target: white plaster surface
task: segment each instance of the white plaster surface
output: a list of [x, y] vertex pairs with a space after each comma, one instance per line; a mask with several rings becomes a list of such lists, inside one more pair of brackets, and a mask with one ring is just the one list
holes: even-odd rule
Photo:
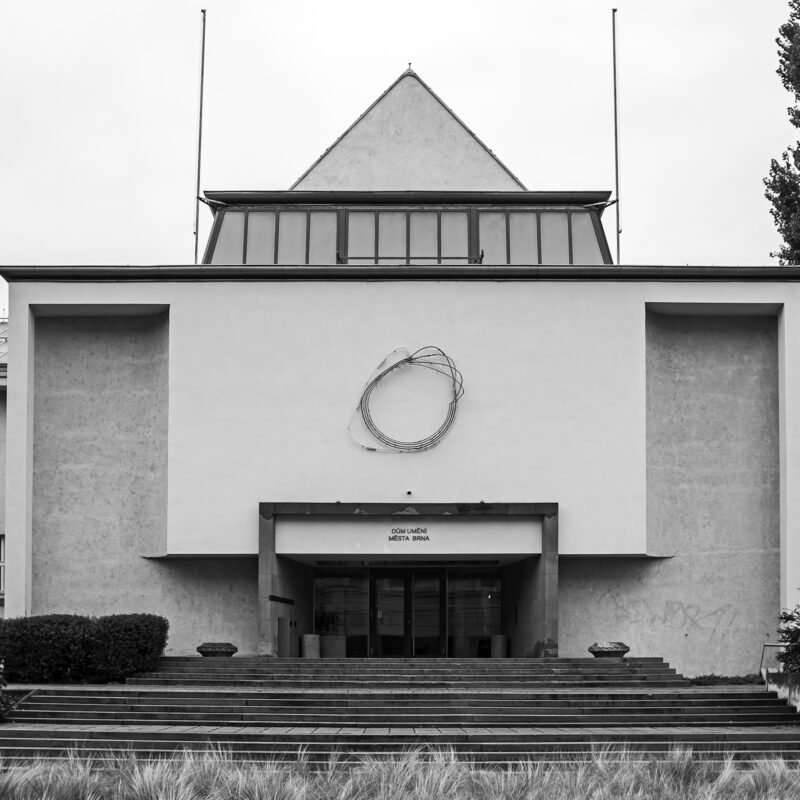
[[[17, 304], [79, 300], [165, 303], [170, 306], [169, 364], [168, 545], [170, 553], [256, 554], [259, 501], [324, 501], [401, 502], [436, 502], [559, 502], [561, 554], [645, 554], [645, 303], [664, 294], [665, 285], [594, 283], [365, 282], [240, 283], [11, 285]], [[420, 346], [431, 343], [442, 345], [463, 372], [465, 392], [454, 427], [439, 447], [425, 453], [396, 455], [365, 452], [350, 441], [346, 429], [367, 375], [397, 345]], [[677, 296], [705, 300], [710, 293], [752, 302], [759, 293], [775, 303], [776, 287], [687, 284]], [[227, 334], [198, 344], [197, 333], [212, 322]], [[11, 373], [9, 381], [19, 392], [20, 375]], [[796, 292], [792, 284], [780, 287], [782, 295]]]
[[519, 182], [431, 92], [412, 72], [397, 81], [355, 124], [292, 188], [299, 190], [478, 190], [489, 191], [520, 190], [524, 188]]
[[592, 641], [623, 640], [632, 648], [632, 655], [660, 654], [687, 674], [745, 674], [757, 672], [763, 643], [776, 641], [777, 616], [780, 605], [779, 569], [778, 322], [776, 317], [686, 317], [654, 315], [647, 318], [648, 447], [648, 531], [654, 548], [673, 557], [657, 559], [560, 560], [560, 613], [562, 654], [583, 656]]
[[313, 555], [344, 555], [381, 558], [413, 558], [464, 556], [519, 556], [541, 553], [541, 519], [516, 518], [451, 519], [410, 515], [400, 518], [299, 519], [277, 517], [276, 522], [276, 553], [280, 555], [308, 556]]
[[[584, 553], [645, 553], [644, 312], [634, 289], [619, 293], [610, 285], [565, 292], [559, 285], [367, 283], [359, 284], [213, 284], [178, 287], [170, 310], [169, 553], [223, 552], [255, 553], [258, 501], [404, 501], [431, 502], [558, 501], [561, 505], [561, 551]], [[354, 445], [346, 428], [370, 371], [388, 352], [403, 344], [411, 349], [429, 344], [441, 345], [463, 372], [465, 392], [453, 428], [439, 447], [421, 454], [371, 454]], [[227, 335], [198, 347], [195, 333], [211, 318]], [[209, 363], [214, 365], [215, 380], [208, 381]]]
[[36, 325], [33, 472], [32, 601], [29, 613], [78, 613], [96, 615], [115, 613], [150, 612], [165, 615], [171, 624], [167, 653], [192, 653], [202, 641], [232, 641], [244, 652], [256, 652], [257, 563], [255, 558], [157, 561], [142, 558], [142, 553], [156, 549], [165, 539], [167, 502], [167, 317], [161, 315], [144, 317], [39, 318]]
[[[501, 282], [306, 282], [105, 283], [11, 284], [12, 338], [15, 324], [21, 349], [11, 348], [9, 369], [8, 520], [9, 614], [27, 611], [24, 576], [32, 563], [26, 549], [30, 537], [29, 406], [33, 393], [26, 322], [29, 304], [152, 304], [169, 306], [167, 550], [174, 554], [254, 555], [257, 551], [258, 501], [321, 501], [404, 502], [409, 490], [416, 502], [559, 502], [560, 553], [570, 555], [640, 555], [647, 551], [646, 484], [646, 395], [645, 308], [647, 303], [684, 304], [768, 304], [782, 306], [779, 399], [782, 478], [800, 473], [800, 447], [793, 428], [800, 409], [800, 350], [790, 335], [800, 287], [793, 283]], [[413, 348], [429, 344], [441, 345], [463, 372], [465, 391], [453, 429], [437, 449], [418, 455], [389, 455], [364, 452], [350, 441], [345, 430], [366, 378], [386, 354], [401, 345]], [[616, 561], [618, 570], [595, 558], [584, 568], [562, 559], [562, 596], [594, 573], [604, 586], [659, 586], [659, 599], [675, 581], [664, 561]], [[781, 526], [785, 532], [781, 603], [793, 603], [800, 582], [800, 543], [789, 532], [797, 526], [798, 496], [790, 485], [781, 498]], [[714, 611], [705, 596], [717, 577], [706, 570], [688, 574], [686, 605]], [[772, 587], [773, 567], [753, 562], [752, 579]], [[721, 552], [716, 559], [721, 573], [751, 568]], [[766, 634], [762, 611], [749, 621], [751, 640]], [[598, 596], [575, 593], [580, 613], [588, 614]], [[746, 543], [749, 527], [744, 519], [734, 534]], [[212, 325], [218, 334], [199, 343], [198, 333]], [[244, 581], [236, 591], [242, 605], [249, 595]], [[187, 583], [183, 604], [193, 604]]]

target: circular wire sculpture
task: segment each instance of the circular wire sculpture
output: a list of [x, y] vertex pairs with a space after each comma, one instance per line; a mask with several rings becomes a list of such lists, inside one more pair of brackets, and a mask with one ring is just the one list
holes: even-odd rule
[[[462, 375], [451, 358], [440, 348], [435, 346], [426, 346], [410, 354], [404, 347], [394, 351], [380, 366], [363, 391], [354, 416], [359, 415], [367, 431], [382, 447], [371, 447], [358, 440], [353, 434], [351, 421], [350, 435], [359, 446], [371, 451], [396, 452], [420, 452], [436, 446], [451, 428], [455, 420], [457, 405], [464, 392]], [[451, 384], [452, 394], [444, 421], [437, 430], [425, 438], [414, 441], [404, 441], [395, 439], [382, 432], [373, 419], [370, 410], [370, 399], [373, 392], [381, 381], [397, 370], [412, 367], [419, 367], [435, 371], [447, 377]], [[383, 368], [394, 355], [402, 353], [407, 354]]]

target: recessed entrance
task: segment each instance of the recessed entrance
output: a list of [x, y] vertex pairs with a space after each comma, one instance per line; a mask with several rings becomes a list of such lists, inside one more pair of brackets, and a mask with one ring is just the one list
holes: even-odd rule
[[328, 651], [342, 656], [397, 657], [486, 657], [490, 656], [491, 636], [502, 632], [500, 570], [468, 568], [464, 569], [408, 566], [402, 567], [337, 570], [318, 569], [314, 578], [314, 631], [327, 639], [324, 646]]
[[447, 656], [467, 659], [491, 656], [493, 635], [505, 636], [509, 655], [516, 657], [558, 656], [558, 505], [554, 503], [388, 503], [340, 502], [259, 503], [259, 651], [266, 655], [297, 655], [303, 635], [318, 634], [321, 657], [376, 657], [401, 652], [403, 657], [423, 656], [435, 651]]

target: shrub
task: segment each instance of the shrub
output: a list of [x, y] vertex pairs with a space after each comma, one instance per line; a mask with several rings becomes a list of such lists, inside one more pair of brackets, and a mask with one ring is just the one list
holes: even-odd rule
[[151, 670], [156, 667], [158, 658], [162, 655], [166, 644], [168, 631], [168, 621], [162, 617], [150, 614], [122, 614], [100, 617], [95, 620], [95, 643], [91, 653], [89, 668], [90, 678], [99, 682], [118, 681], [137, 672]]
[[0, 657], [4, 659], [7, 677], [12, 681], [47, 682], [103, 681], [120, 680], [139, 671], [151, 669], [166, 645], [168, 622], [162, 617], [149, 614], [134, 614], [92, 618], [81, 615], [52, 615], [14, 618], [0, 621]]
[[52, 614], [40, 616], [5, 619], [0, 626], [0, 652], [5, 662], [7, 678], [14, 681], [51, 682], [81, 680], [86, 673], [86, 639], [90, 636], [92, 621], [85, 616]]
[[786, 651], [777, 655], [777, 659], [782, 662], [786, 672], [800, 672], [800, 605], [796, 605], [793, 610], [784, 610], [780, 615], [780, 625], [778, 629], [779, 640], [786, 646]]

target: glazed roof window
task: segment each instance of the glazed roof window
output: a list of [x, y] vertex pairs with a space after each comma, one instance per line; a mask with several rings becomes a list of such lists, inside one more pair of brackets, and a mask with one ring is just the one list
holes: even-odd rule
[[[604, 200], [589, 203], [530, 203], [532, 193], [514, 192], [494, 203], [474, 192], [468, 199], [484, 202], [434, 203], [336, 203], [327, 197], [315, 199], [329, 202], [305, 203], [219, 204], [204, 263], [222, 265], [310, 265], [347, 264], [367, 266], [396, 264], [585, 265], [611, 263], [610, 253], [600, 220]], [[397, 193], [362, 193], [372, 200], [379, 194], [392, 195], [379, 200], [392, 200]], [[553, 192], [544, 200], [562, 199]], [[290, 192], [265, 194], [295, 195]]]

